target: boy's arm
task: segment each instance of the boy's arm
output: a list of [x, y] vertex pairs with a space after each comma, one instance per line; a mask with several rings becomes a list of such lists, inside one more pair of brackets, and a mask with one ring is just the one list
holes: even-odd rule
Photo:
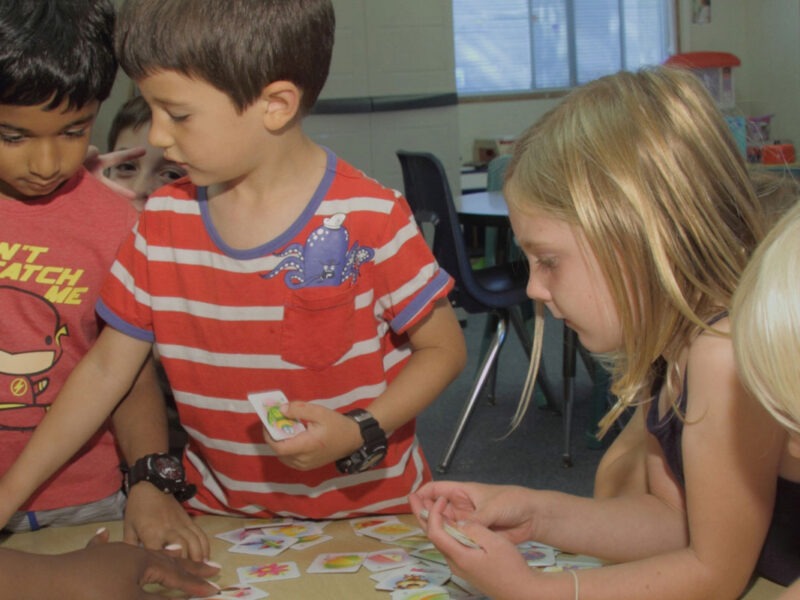
[[[409, 329], [408, 334], [413, 353], [405, 366], [388, 387], [367, 409], [387, 433], [400, 427], [415, 417], [436, 399], [439, 395], [462, 371], [466, 363], [466, 347], [463, 334], [454, 311], [446, 297], [436, 301], [434, 309], [418, 323]], [[356, 423], [352, 422], [354, 451], [364, 443]]]
[[[431, 403], [460, 372], [466, 363], [466, 348], [463, 334], [454, 312], [447, 299], [440, 299], [430, 313], [408, 331], [412, 354], [402, 370], [382, 394], [367, 408], [387, 435], [414, 418]], [[363, 439], [358, 425], [354, 420], [335, 411], [312, 403], [291, 402], [285, 412], [287, 416], [308, 422], [310, 435], [302, 434], [290, 439], [275, 442], [265, 433], [265, 439], [277, 456], [287, 465], [300, 470], [307, 470], [327, 464], [352, 453], [363, 445]]]
[[150, 351], [150, 344], [123, 334], [110, 327], [105, 327], [93, 346], [72, 372], [48, 413], [39, 425], [21, 454], [0, 480], [0, 523], [4, 524], [17, 508], [49, 477], [75, 454], [108, 418], [121, 398], [128, 392]]
[[168, 433], [165, 401], [159, 383], [153, 359], [149, 358], [144, 364], [131, 390], [113, 412], [112, 421], [115, 437], [125, 460], [128, 465], [133, 465], [138, 458], [151, 453], [163, 453], [168, 451]]
[[[199, 561], [209, 556], [209, 547], [206, 535], [194, 523], [174, 496], [163, 493], [150, 483], [143, 481], [133, 486], [129, 491], [124, 524], [124, 541], [134, 544], [142, 543], [147, 548], [160, 549], [167, 545], [180, 545], [182, 555]], [[126, 462], [130, 467], [139, 459], [149, 454], [167, 452], [169, 448], [166, 407], [152, 356], [145, 363], [131, 390], [114, 412], [112, 420], [116, 438]]]

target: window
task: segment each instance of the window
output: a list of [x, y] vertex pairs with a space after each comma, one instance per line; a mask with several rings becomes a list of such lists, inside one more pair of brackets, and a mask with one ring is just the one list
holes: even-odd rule
[[522, 92], [572, 87], [620, 70], [634, 70], [644, 65], [661, 64], [674, 50], [675, 33], [674, 0], [453, 0], [453, 11], [457, 92], [462, 95], [472, 95]]

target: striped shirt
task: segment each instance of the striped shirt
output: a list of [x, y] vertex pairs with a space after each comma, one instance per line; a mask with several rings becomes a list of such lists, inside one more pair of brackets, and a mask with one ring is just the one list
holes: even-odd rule
[[246, 397], [253, 392], [280, 390], [291, 400], [311, 401], [341, 412], [368, 405], [384, 391], [411, 355], [406, 331], [432, 310], [434, 302], [448, 294], [453, 281], [437, 264], [416, 225], [408, 205], [399, 193], [385, 188], [329, 153], [326, 175], [302, 215], [279, 237], [254, 249], [240, 250], [227, 246], [210, 223], [206, 191], [184, 181], [163, 189], [149, 200], [140, 221], [121, 250], [98, 304], [98, 312], [110, 325], [133, 337], [155, 343], [169, 379], [189, 442], [184, 461], [189, 479], [200, 491], [187, 505], [196, 512], [262, 517], [276, 514], [312, 518], [344, 518], [360, 514], [407, 512], [407, 495], [431, 477], [415, 435], [414, 420], [391, 433], [387, 458], [376, 468], [360, 474], [340, 475], [333, 464], [309, 471], [297, 471], [280, 463], [263, 439], [261, 423]]

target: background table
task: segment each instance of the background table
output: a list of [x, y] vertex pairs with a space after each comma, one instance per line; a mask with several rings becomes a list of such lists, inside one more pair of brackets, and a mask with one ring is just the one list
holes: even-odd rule
[[[277, 561], [292, 561], [297, 563], [302, 576], [297, 579], [252, 584], [268, 592], [270, 599], [316, 598], [335, 599], [390, 599], [390, 593], [373, 589], [376, 582], [368, 577], [372, 574], [363, 566], [357, 573], [325, 574], [307, 574], [306, 570], [315, 557], [322, 553], [345, 552], [367, 552], [385, 549], [390, 545], [368, 537], [355, 535], [349, 521], [334, 521], [325, 526], [324, 532], [334, 539], [303, 550], [287, 549], [276, 557], [263, 557], [228, 552], [229, 543], [214, 537], [216, 534], [251, 525], [258, 524], [258, 520], [210, 516], [201, 516], [195, 520], [207, 533], [211, 542], [211, 559], [223, 565], [222, 571], [214, 580], [220, 587], [238, 583], [237, 567]], [[49, 528], [32, 533], [14, 534], [0, 542], [1, 547], [44, 554], [61, 553], [83, 548], [101, 525], [109, 529], [112, 541], [120, 541], [122, 536], [122, 521], [105, 523], [95, 523], [73, 527]], [[785, 589], [760, 578], [743, 598], [750, 600], [772, 600], [777, 598]], [[399, 516], [404, 522], [416, 524], [415, 518], [411, 515]]]

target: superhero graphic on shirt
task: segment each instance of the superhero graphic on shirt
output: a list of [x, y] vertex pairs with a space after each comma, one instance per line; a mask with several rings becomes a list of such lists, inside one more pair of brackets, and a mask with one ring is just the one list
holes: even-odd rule
[[40, 395], [48, 388], [49, 380], [44, 374], [52, 368], [62, 356], [61, 338], [68, 335], [67, 325], [61, 323], [60, 315], [53, 304], [42, 297], [25, 290], [9, 286], [0, 286], [0, 305], [11, 309], [0, 314], [0, 430], [14, 430], [21, 431], [34, 429], [49, 408], [50, 404], [41, 402]]

